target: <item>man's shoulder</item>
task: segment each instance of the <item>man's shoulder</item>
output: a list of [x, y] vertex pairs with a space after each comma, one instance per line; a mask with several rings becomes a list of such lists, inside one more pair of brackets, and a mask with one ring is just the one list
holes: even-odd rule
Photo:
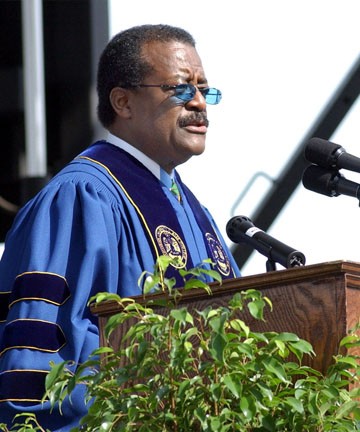
[[112, 145], [104, 141], [98, 141], [76, 157], [60, 170], [52, 179], [53, 182], [91, 182], [96, 188], [96, 185], [100, 186], [113, 187], [114, 183], [107, 167], [99, 162], [99, 161], [91, 157], [91, 153], [88, 153], [88, 150], [94, 148], [92, 147], [100, 143], [107, 147]]

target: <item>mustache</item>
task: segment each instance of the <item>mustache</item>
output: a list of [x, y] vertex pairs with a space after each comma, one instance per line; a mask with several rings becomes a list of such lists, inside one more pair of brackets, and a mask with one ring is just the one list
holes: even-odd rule
[[205, 112], [192, 112], [191, 114], [181, 117], [178, 122], [180, 127], [185, 127], [188, 125], [193, 124], [200, 123], [206, 126], [207, 128], [209, 125], [209, 121]]

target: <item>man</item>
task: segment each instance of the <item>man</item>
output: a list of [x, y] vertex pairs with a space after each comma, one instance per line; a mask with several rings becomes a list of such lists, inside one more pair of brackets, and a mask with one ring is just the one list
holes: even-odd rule
[[209, 87], [193, 38], [184, 30], [164, 25], [147, 25], [129, 29], [115, 36], [106, 47], [99, 61], [98, 76], [98, 117], [109, 133], [107, 140], [95, 143], [67, 166], [32, 200], [20, 211], [8, 236], [0, 269], [2, 317], [0, 339], [0, 420], [9, 423], [17, 412], [34, 412], [42, 426], [53, 431], [67, 431], [78, 424], [85, 411], [82, 388], [76, 391], [71, 402], [63, 403], [61, 416], [57, 409], [50, 413], [48, 403], [40, 404], [44, 391], [44, 381], [51, 360], [57, 363], [67, 358], [81, 364], [98, 345], [98, 330], [96, 320], [87, 307], [89, 297], [100, 291], [115, 292], [123, 296], [139, 295], [138, 278], [144, 270], [152, 271], [157, 257], [163, 254], [178, 257], [179, 266], [191, 268], [210, 258], [224, 279], [239, 276], [239, 271], [212, 218], [183, 183], [174, 168], [203, 152], [208, 124], [205, 105], [220, 102], [221, 92]]

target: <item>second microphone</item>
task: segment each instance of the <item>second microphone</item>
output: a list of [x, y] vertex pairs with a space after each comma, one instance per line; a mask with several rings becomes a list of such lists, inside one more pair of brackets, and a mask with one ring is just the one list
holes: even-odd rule
[[267, 234], [263, 231], [255, 226], [249, 218], [245, 216], [235, 216], [229, 220], [226, 227], [226, 231], [229, 239], [235, 243], [245, 243], [251, 246], [264, 256], [273, 261], [280, 264], [286, 268], [288, 268], [305, 265], [306, 260], [303, 253], [286, 245]]

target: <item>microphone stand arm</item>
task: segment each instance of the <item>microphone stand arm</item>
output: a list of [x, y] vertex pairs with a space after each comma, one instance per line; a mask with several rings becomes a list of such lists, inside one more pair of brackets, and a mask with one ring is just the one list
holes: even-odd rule
[[276, 266], [276, 262], [270, 258], [266, 261], [266, 272], [276, 271], [277, 270]]

